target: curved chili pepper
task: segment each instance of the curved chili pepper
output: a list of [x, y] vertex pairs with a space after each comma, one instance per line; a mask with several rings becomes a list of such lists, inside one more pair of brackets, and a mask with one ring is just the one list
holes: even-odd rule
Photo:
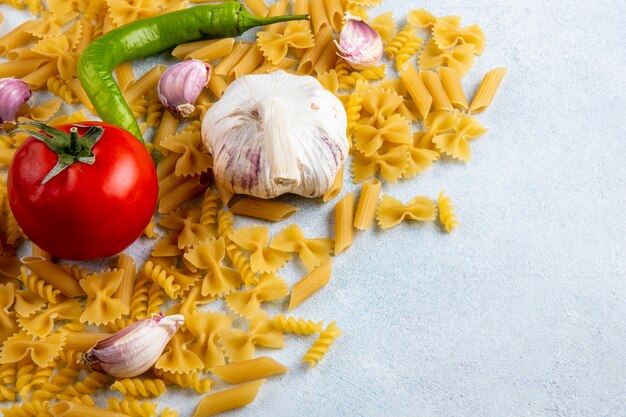
[[235, 1], [227, 1], [219, 4], [198, 6], [137, 21], [108, 32], [91, 43], [83, 53], [78, 62], [78, 77], [92, 104], [103, 121], [116, 125], [129, 131], [143, 142], [139, 126], [112, 75], [113, 69], [123, 62], [156, 54], [179, 44], [206, 38], [237, 37], [252, 27], [287, 21], [308, 19], [308, 15], [279, 16], [266, 18], [258, 18], [249, 13], [242, 4]]

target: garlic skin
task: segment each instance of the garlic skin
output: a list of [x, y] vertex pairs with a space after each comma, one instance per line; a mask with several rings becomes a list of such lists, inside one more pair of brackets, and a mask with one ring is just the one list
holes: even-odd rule
[[225, 190], [267, 199], [291, 192], [306, 197], [319, 197], [330, 188], [337, 173], [347, 159], [349, 144], [346, 135], [346, 113], [340, 100], [324, 88], [315, 78], [308, 76], [290, 75], [282, 70], [270, 74], [248, 75], [237, 78], [225, 91], [223, 97], [206, 112], [201, 131], [204, 144], [213, 157], [213, 171], [215, 179]]
[[158, 84], [158, 95], [160, 100], [169, 112], [177, 118], [182, 119], [189, 117], [195, 109], [194, 105], [198, 97], [208, 82], [211, 76], [210, 67], [200, 60], [193, 59], [175, 64], [165, 71], [161, 77]]
[[353, 69], [358, 70], [367, 68], [375, 64], [381, 59], [383, 52], [383, 44], [382, 39], [379, 33], [358, 17], [346, 12], [344, 19], [345, 23], [341, 31], [339, 42], [334, 41], [339, 51], [338, 55], [346, 61]]
[[32, 92], [26, 83], [21, 80], [12, 78], [2, 78], [0, 81], [0, 125], [6, 122], [11, 123], [15, 123], [16, 116], [19, 110], [25, 103], [29, 101], [32, 96]]
[[87, 351], [81, 358], [81, 363], [97, 371], [103, 371], [117, 378], [131, 378], [141, 374], [150, 369], [159, 358], [168, 342], [174, 335], [180, 326], [184, 325], [184, 316], [180, 315], [165, 316], [162, 312], [150, 318], [140, 320], [107, 338], [100, 341], [92, 348]]

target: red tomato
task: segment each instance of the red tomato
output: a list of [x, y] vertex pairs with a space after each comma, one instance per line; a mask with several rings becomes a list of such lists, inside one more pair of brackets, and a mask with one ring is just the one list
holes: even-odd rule
[[[57, 257], [72, 260], [96, 259], [111, 256], [122, 251], [137, 239], [150, 221], [157, 203], [158, 189], [157, 174], [152, 160], [146, 148], [130, 133], [113, 125], [97, 122], [82, 122], [76, 125], [89, 126], [97, 125], [104, 128], [104, 133], [91, 150], [95, 156], [95, 162], [91, 165], [81, 162], [74, 163], [44, 184], [41, 182], [58, 161], [58, 156], [42, 141], [29, 136], [16, 152], [9, 169], [7, 185], [9, 204], [18, 223], [28, 238], [39, 247]], [[73, 125], [66, 124], [54, 128], [68, 132]], [[80, 136], [87, 132], [87, 128], [77, 128]]]

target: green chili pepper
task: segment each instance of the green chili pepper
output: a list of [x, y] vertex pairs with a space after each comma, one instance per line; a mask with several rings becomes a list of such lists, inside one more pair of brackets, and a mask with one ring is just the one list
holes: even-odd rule
[[227, 1], [219, 4], [198, 6], [137, 21], [111, 31], [91, 43], [82, 54], [78, 63], [78, 75], [83, 87], [102, 120], [128, 130], [143, 142], [139, 126], [112, 75], [113, 69], [123, 62], [152, 55], [186, 42], [202, 39], [238, 36], [252, 27], [287, 21], [308, 19], [308, 15], [281, 16], [265, 18], [258, 18], [249, 13], [242, 4], [235, 1]]

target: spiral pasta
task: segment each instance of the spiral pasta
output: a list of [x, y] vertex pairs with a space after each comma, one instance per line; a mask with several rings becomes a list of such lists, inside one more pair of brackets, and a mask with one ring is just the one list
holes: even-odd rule
[[214, 191], [209, 188], [205, 192], [202, 202], [202, 208], [200, 217], [199, 222], [204, 226], [212, 226], [216, 224], [217, 220], [217, 212], [219, 204], [219, 196]]
[[231, 261], [243, 280], [245, 285], [249, 287], [259, 282], [255, 272], [253, 272], [248, 258], [238, 246], [230, 240], [229, 236], [233, 233], [234, 217], [232, 213], [227, 210], [223, 210], [218, 213], [218, 234], [223, 237], [226, 243], [226, 252]]
[[204, 393], [209, 392], [213, 384], [212, 380], [208, 378], [200, 379], [200, 373], [196, 372], [188, 374], [173, 373], [169, 372], [164, 372], [163, 376], [166, 380], [183, 388], [190, 388], [194, 389], [198, 393]]
[[32, 394], [31, 399], [45, 401], [56, 397], [56, 395], [62, 392], [65, 388], [71, 384], [78, 374], [78, 370], [67, 367], [60, 369], [58, 373], [50, 378], [49, 381], [43, 384]]
[[416, 32], [414, 27], [410, 25], [406, 25], [403, 29], [398, 32], [391, 40], [385, 49], [385, 52], [390, 59], [395, 57], [399, 51], [408, 41], [416, 36]]
[[108, 382], [109, 378], [107, 375], [99, 372], [92, 372], [81, 380], [73, 384], [66, 387], [62, 392], [57, 395], [57, 399], [62, 400], [70, 400], [76, 397], [81, 397], [84, 395], [90, 395], [102, 387]]
[[57, 297], [60, 293], [60, 291], [56, 289], [51, 285], [42, 280], [36, 275], [32, 273], [28, 276], [26, 267], [20, 267], [20, 275], [18, 276], [18, 280], [22, 281], [25, 287], [35, 293], [40, 297], [50, 303], [57, 303]]
[[157, 282], [152, 282], [149, 288], [148, 295], [147, 309], [146, 313], [148, 317], [159, 312], [161, 307], [165, 302], [164, 298], [165, 294], [163, 290]]
[[193, 276], [184, 274], [180, 271], [174, 269], [162, 264], [148, 260], [144, 267], [144, 273], [161, 286], [169, 297], [174, 299], [178, 298], [198, 279], [197, 275]]
[[160, 415], [160, 417], [178, 417], [179, 415], [178, 411], [168, 408], [170, 407], [165, 407], [162, 411]]
[[362, 108], [362, 104], [364, 100], [364, 98], [360, 96], [358, 92], [353, 92], [349, 97], [348, 101], [346, 105], [347, 123], [347, 131], [349, 137], [361, 118], [360, 112]]
[[57, 75], [52, 77], [48, 78], [47, 83], [47, 89], [52, 93], [63, 100], [68, 104], [73, 104], [78, 103], [78, 99], [69, 87], [66, 81], [61, 78], [61, 77]]
[[397, 50], [395, 57], [396, 67], [399, 72], [403, 71], [411, 57], [416, 54], [419, 49], [421, 48], [423, 41], [422, 39], [416, 36], [413, 36], [408, 38], [406, 42]]
[[331, 322], [328, 326], [320, 335], [313, 345], [302, 358], [303, 363], [308, 363], [310, 367], [315, 367], [318, 363], [328, 351], [330, 346], [334, 343], [335, 339], [341, 335], [341, 330], [337, 327], [335, 322]]
[[120, 401], [116, 398], [109, 398], [107, 405], [109, 410], [128, 415], [130, 417], [152, 417], [157, 415], [156, 409], [158, 404], [145, 401], [141, 402], [136, 399], [124, 399]]
[[5, 417], [29, 417], [42, 416], [49, 415], [48, 410], [48, 403], [37, 400], [32, 401], [27, 401], [20, 405], [16, 404], [9, 408], [0, 408], [1, 413]]
[[348, 90], [352, 89], [357, 85], [358, 81], [373, 81], [383, 79], [385, 76], [386, 66], [383, 64], [379, 66], [373, 66], [363, 70], [359, 71], [353, 71], [349, 73], [344, 75], [338, 76], [338, 88], [341, 89]]
[[146, 397], [156, 397], [161, 395], [167, 391], [165, 384], [161, 379], [147, 379], [133, 378], [131, 379], [123, 379], [115, 381], [111, 386], [110, 389], [119, 391], [122, 395], [128, 395]]
[[322, 331], [323, 322], [316, 323], [310, 320], [305, 320], [301, 318], [287, 317], [283, 314], [273, 317], [272, 321], [275, 327], [286, 332], [293, 333], [300, 335], [318, 333]]

